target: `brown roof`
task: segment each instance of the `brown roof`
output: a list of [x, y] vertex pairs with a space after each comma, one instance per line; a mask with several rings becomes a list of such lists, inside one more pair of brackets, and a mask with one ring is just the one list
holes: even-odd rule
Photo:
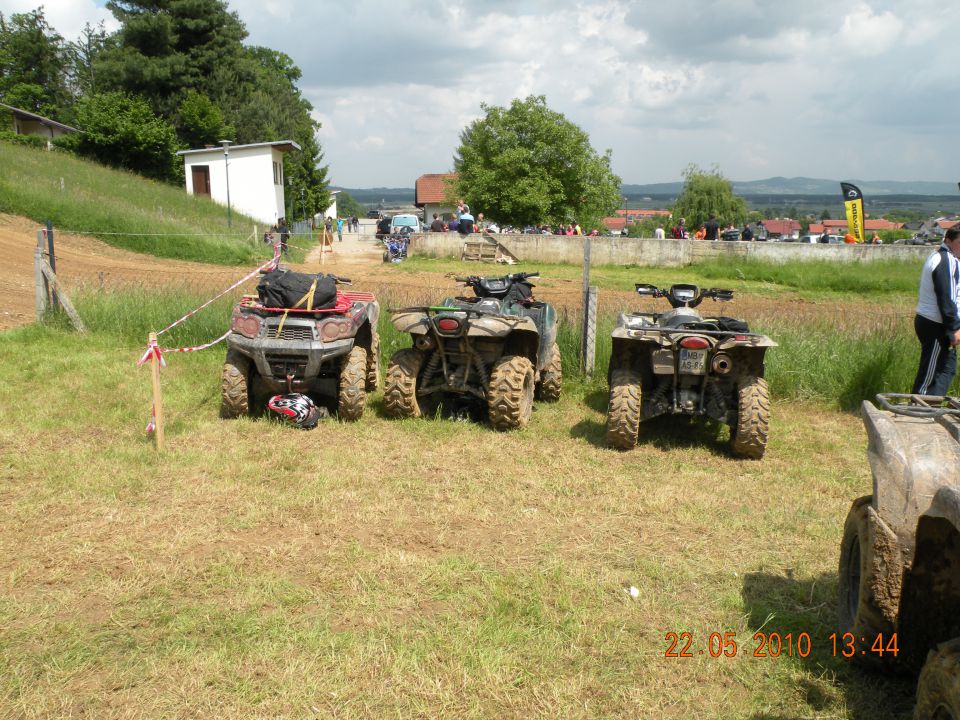
[[422, 206], [428, 203], [444, 203], [446, 196], [447, 184], [451, 181], [456, 179], [457, 173], [445, 173], [443, 174], [424, 174], [417, 179], [415, 186], [415, 205]]
[[626, 220], [622, 217], [607, 217], [602, 220], [603, 226], [612, 231], [620, 231], [626, 226]]
[[762, 222], [768, 233], [776, 235], [790, 235], [800, 230], [800, 223], [791, 219], [783, 219], [778, 218], [774, 219], [764, 219]]
[[[812, 222], [809, 228], [810, 233], [823, 232], [824, 228], [827, 228], [834, 232], [841, 231], [845, 233], [848, 226], [847, 220], [828, 219], [819, 224]], [[872, 231], [901, 229], [904, 223], [896, 223], [883, 219], [866, 219], [864, 222], [864, 231]]]
[[946, 230], [958, 225], [960, 221], [954, 219], [949, 220], [939, 220], [937, 223], [941, 229]]

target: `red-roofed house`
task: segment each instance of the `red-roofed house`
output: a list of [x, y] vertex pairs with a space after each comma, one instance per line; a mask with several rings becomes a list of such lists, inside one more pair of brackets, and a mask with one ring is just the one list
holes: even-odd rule
[[761, 222], [766, 230], [768, 239], [790, 237], [798, 237], [801, 226], [797, 220], [776, 218], [777, 219], [765, 219]]
[[616, 210], [617, 216], [625, 219], [626, 223], [632, 223], [653, 217], [666, 216], [670, 216], [670, 211], [663, 209], [621, 209]]
[[621, 232], [626, 225], [626, 218], [622, 217], [607, 217], [602, 220], [601, 224], [610, 231], [615, 232]]
[[[824, 228], [828, 229], [830, 233], [844, 235], [848, 228], [848, 223], [846, 219], [828, 219], [820, 223], [811, 223], [808, 233], [813, 234], [823, 234]], [[864, 230], [867, 232], [873, 232], [883, 230], [892, 230], [903, 228], [903, 223], [897, 223], [882, 219], [866, 219], [864, 222]]]
[[429, 226], [432, 221], [434, 212], [439, 214], [443, 219], [444, 215], [452, 216], [454, 212], [454, 206], [446, 200], [448, 184], [457, 178], [456, 173], [445, 173], [441, 174], [425, 174], [416, 179], [415, 190], [415, 205], [424, 209], [424, 225]]
[[949, 229], [960, 225], [960, 220], [955, 219], [942, 219], [937, 221], [937, 225], [943, 230], [945, 231]]

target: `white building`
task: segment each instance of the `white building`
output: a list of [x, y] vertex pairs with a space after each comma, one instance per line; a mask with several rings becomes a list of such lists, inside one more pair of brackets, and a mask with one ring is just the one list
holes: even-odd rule
[[222, 147], [180, 151], [176, 154], [184, 156], [186, 189], [189, 194], [209, 197], [216, 202], [225, 206], [229, 203], [232, 209], [267, 224], [272, 224], [285, 215], [284, 181], [282, 156], [284, 152], [301, 149], [297, 143], [291, 140], [241, 145], [231, 145], [226, 150]]

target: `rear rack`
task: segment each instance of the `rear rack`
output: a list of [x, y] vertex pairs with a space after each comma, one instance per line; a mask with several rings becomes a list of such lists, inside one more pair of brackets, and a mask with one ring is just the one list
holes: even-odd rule
[[248, 309], [269, 312], [304, 314], [342, 314], [349, 310], [355, 302], [372, 302], [376, 300], [375, 296], [371, 293], [363, 292], [345, 292], [337, 291], [335, 306], [330, 308], [314, 309], [310, 310], [302, 308], [277, 308], [264, 306], [257, 301], [256, 296], [245, 296], [240, 302], [241, 306]]
[[960, 398], [949, 396], [934, 396], [905, 393], [881, 393], [876, 396], [876, 402], [881, 409], [903, 416], [921, 418], [936, 418], [946, 416], [954, 416], [960, 419]]

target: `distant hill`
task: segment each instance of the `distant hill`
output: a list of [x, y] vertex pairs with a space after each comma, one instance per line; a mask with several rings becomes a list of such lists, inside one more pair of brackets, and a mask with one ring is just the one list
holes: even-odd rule
[[[812, 196], [831, 197], [840, 195], [839, 180], [798, 177], [791, 178], [773, 177], [767, 179], [751, 181], [732, 181], [734, 192], [742, 196]], [[850, 181], [861, 189], [865, 196], [946, 196], [957, 197], [958, 185], [948, 182], [913, 181], [868, 181], [855, 179]], [[379, 188], [333, 188], [345, 190], [357, 201], [371, 207], [375, 207], [382, 202], [386, 206], [414, 203], [414, 188]], [[667, 183], [639, 184], [622, 184], [621, 194], [632, 199], [648, 196], [654, 198], [675, 198], [683, 188], [682, 181]]]
[[415, 193], [414, 188], [386, 188], [382, 187], [372, 188], [350, 188], [332, 187], [331, 190], [342, 190], [350, 194], [356, 201], [369, 207], [376, 207], [382, 202], [384, 206], [393, 206], [399, 204], [405, 205], [414, 203]]
[[[773, 177], [767, 179], [752, 181], [732, 181], [734, 192], [739, 195], [814, 195], [827, 196], [840, 193], [839, 180], [820, 179], [800, 177], [791, 178]], [[849, 181], [858, 186], [865, 195], [932, 195], [955, 196], [958, 188], [956, 184], [948, 182], [910, 181], [868, 181], [855, 179]], [[672, 183], [636, 184], [624, 184], [621, 188], [622, 195], [631, 196], [678, 195], [682, 188], [683, 182]]]

